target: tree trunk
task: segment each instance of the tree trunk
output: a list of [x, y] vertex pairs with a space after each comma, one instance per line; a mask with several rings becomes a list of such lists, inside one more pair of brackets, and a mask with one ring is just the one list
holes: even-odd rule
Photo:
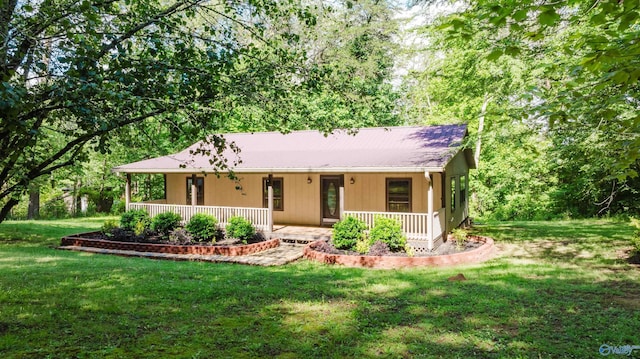
[[36, 185], [32, 185], [29, 190], [29, 202], [27, 215], [27, 219], [31, 220], [39, 218], [40, 202], [40, 187]]
[[476, 147], [474, 159], [476, 164], [476, 168], [479, 168], [479, 162], [481, 147], [481, 138], [484, 126], [485, 115], [486, 113], [486, 109], [491, 98], [487, 93], [485, 93], [484, 100], [482, 105], [481, 112], [479, 118], [479, 123], [478, 127]]

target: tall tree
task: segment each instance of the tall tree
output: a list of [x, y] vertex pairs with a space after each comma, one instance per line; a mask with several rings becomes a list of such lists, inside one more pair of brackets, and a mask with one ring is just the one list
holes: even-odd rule
[[[125, 1], [25, 1], [9, 0], [0, 2], [0, 222], [4, 218], [35, 179], [83, 160], [88, 149], [108, 151], [110, 138], [126, 134], [125, 127], [142, 123], [154, 118], [192, 138], [202, 137], [204, 132], [214, 132], [221, 124], [213, 115], [243, 106], [282, 100], [291, 89], [304, 86], [304, 55], [291, 45], [292, 34], [270, 31], [276, 24], [294, 22], [305, 26], [313, 21], [313, 15], [299, 4], [266, 0], [238, 1], [177, 0], [165, 2], [151, 0]], [[213, 153], [212, 166], [225, 166], [225, 161]], [[209, 137], [219, 148], [225, 146], [224, 139]]]
[[524, 96], [518, 98], [531, 120], [547, 122], [553, 142], [554, 159], [558, 169], [560, 196], [556, 197], [561, 207], [569, 208], [581, 215], [629, 210], [629, 206], [624, 204], [628, 196], [639, 191], [637, 180], [640, 169], [640, 117], [639, 113], [640, 67], [640, 4], [636, 1], [601, 0], [538, 1], [529, 0], [508, 2], [489, 0], [476, 0], [444, 21], [441, 30], [449, 29], [449, 38], [455, 41], [469, 41], [476, 32], [487, 31], [488, 50], [485, 57], [490, 60], [507, 57], [532, 60], [533, 70], [537, 72], [537, 80]]

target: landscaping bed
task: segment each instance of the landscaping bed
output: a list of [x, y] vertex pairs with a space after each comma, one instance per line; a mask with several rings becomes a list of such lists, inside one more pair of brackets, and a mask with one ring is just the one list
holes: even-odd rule
[[397, 268], [431, 266], [446, 266], [475, 263], [481, 262], [490, 258], [493, 251], [493, 241], [490, 237], [475, 236], [469, 235], [464, 248], [458, 249], [449, 241], [440, 246], [434, 253], [411, 256], [404, 252], [393, 252], [378, 256], [370, 255], [364, 255], [351, 251], [338, 250], [329, 243], [323, 240], [311, 243], [304, 249], [304, 257], [311, 260], [327, 264], [337, 264], [352, 267], [385, 268]]
[[151, 252], [175, 254], [221, 255], [232, 256], [247, 255], [278, 247], [280, 243], [279, 239], [263, 240], [245, 244], [240, 241], [229, 241], [180, 244], [176, 244], [170, 243], [156, 239], [149, 239], [138, 241], [119, 241], [108, 239], [102, 232], [90, 232], [69, 236], [63, 237], [61, 241], [61, 246], [76, 246], [144, 252]]

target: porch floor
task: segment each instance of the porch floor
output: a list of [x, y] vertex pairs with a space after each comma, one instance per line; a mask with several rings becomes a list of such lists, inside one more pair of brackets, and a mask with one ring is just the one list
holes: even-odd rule
[[269, 234], [269, 238], [279, 238], [282, 242], [306, 244], [307, 243], [322, 239], [325, 240], [331, 239], [332, 229], [327, 227], [300, 226], [284, 225], [280, 225], [274, 224], [273, 232]]

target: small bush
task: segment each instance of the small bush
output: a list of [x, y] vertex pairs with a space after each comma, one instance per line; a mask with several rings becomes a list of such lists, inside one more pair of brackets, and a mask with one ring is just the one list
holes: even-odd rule
[[389, 247], [387, 243], [381, 241], [377, 241], [372, 245], [371, 246], [368, 252], [369, 255], [374, 256], [383, 256], [387, 255], [391, 252]]
[[235, 238], [239, 239], [245, 242], [253, 238], [256, 232], [255, 228], [252, 223], [248, 220], [242, 217], [237, 216], [230, 218], [228, 225], [226, 227], [226, 232], [228, 237]]
[[120, 227], [129, 231], [135, 231], [136, 227], [137, 227], [139, 222], [144, 229], [149, 229], [151, 224], [151, 220], [147, 211], [143, 209], [138, 210], [130, 210], [121, 214]]
[[371, 229], [370, 234], [371, 242], [375, 243], [379, 241], [387, 244], [392, 252], [400, 251], [404, 249], [406, 244], [406, 238], [402, 231], [401, 223], [397, 220], [391, 218], [381, 217], [377, 217], [373, 228]]
[[187, 244], [192, 242], [193, 238], [190, 233], [186, 230], [182, 228], [178, 228], [173, 230], [169, 232], [168, 237], [169, 241], [176, 244]]
[[404, 250], [408, 257], [414, 257], [415, 255], [415, 251], [413, 247], [411, 245], [407, 244], [406, 244], [404, 248]]
[[334, 246], [332, 246], [329, 242], [325, 241], [323, 241], [314, 247], [314, 250], [325, 253], [331, 254], [335, 254], [339, 253]]
[[459, 228], [455, 228], [457, 229], [452, 230], [452, 234], [456, 242], [456, 250], [460, 250], [464, 249], [468, 236], [468, 232], [466, 230]]
[[356, 242], [355, 248], [354, 248], [356, 252], [363, 254], [368, 253], [370, 249], [371, 245], [371, 244], [366, 238], [362, 238]]
[[179, 226], [182, 219], [180, 215], [176, 213], [172, 212], [165, 212], [157, 215], [152, 219], [151, 228], [158, 233], [163, 236], [168, 236], [170, 232]]
[[202, 213], [199, 213], [194, 215], [186, 225], [186, 230], [192, 235], [194, 240], [199, 241], [208, 241], [210, 240], [215, 241], [215, 238], [218, 231], [217, 226], [218, 222], [216, 218], [210, 215]]
[[367, 227], [364, 222], [354, 217], [348, 216], [333, 226], [333, 243], [336, 248], [348, 250], [354, 248], [359, 240], [362, 240], [364, 236], [364, 232]]
[[115, 200], [111, 207], [110, 213], [114, 215], [120, 215], [126, 211], [126, 205], [125, 201], [119, 200]]
[[118, 224], [117, 221], [113, 220], [106, 220], [103, 224], [101, 228], [101, 232], [108, 237], [112, 237], [114, 233], [112, 233], [114, 229], [118, 228]]

